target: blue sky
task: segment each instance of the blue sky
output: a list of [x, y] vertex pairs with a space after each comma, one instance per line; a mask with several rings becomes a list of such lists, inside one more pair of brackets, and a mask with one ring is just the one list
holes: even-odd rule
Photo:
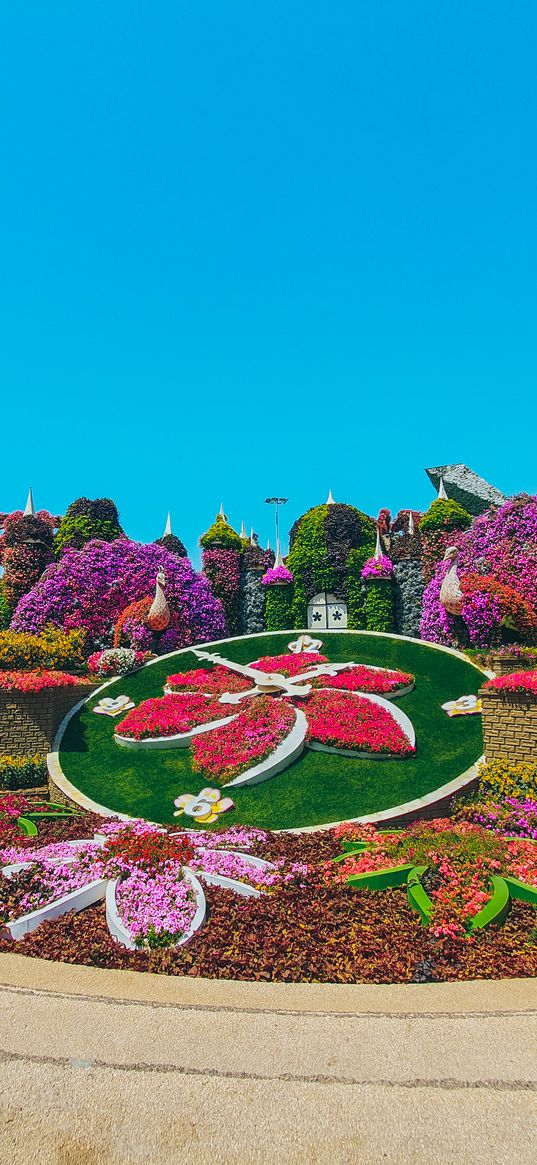
[[284, 527], [328, 492], [375, 515], [381, 505], [426, 507], [433, 495], [423, 467], [463, 460], [504, 491], [535, 490], [537, 343], [536, 89], [537, 9], [533, 0], [458, 2], [378, 0], [197, 3], [29, 0], [4, 9], [1, 28], [0, 343], [1, 424], [0, 510], [21, 506], [31, 482], [37, 504], [59, 512], [78, 494], [114, 496], [128, 534], [147, 541], [160, 534], [170, 507], [175, 530], [192, 550], [223, 500], [228, 516], [272, 535], [272, 514], [262, 500], [270, 493], [289, 497]]

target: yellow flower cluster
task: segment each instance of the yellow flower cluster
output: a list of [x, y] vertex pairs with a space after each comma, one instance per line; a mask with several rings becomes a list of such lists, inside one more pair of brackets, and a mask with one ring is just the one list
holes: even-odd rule
[[510, 762], [507, 757], [497, 760], [481, 764], [479, 771], [479, 777], [483, 793], [487, 795], [492, 793], [504, 797], [508, 797], [537, 799], [537, 764], [516, 763]]
[[47, 779], [47, 773], [46, 758], [40, 754], [18, 756], [4, 755], [0, 756], [0, 790], [12, 790], [36, 787], [45, 784]]
[[59, 628], [49, 624], [38, 634], [33, 634], [9, 630], [0, 632], [0, 670], [20, 670], [49, 669], [53, 670], [72, 669], [84, 669], [85, 663], [83, 652], [86, 634], [82, 628], [66, 632]]

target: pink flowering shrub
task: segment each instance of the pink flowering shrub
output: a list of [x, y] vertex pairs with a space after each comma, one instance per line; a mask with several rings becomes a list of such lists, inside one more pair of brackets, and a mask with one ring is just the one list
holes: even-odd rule
[[201, 694], [185, 693], [177, 693], [145, 700], [137, 707], [128, 712], [126, 716], [119, 724], [116, 730], [116, 734], [139, 740], [178, 735], [186, 733], [195, 727], [224, 718], [229, 712], [224, 705], [212, 701], [210, 697]]
[[[159, 650], [163, 652], [205, 640], [217, 639], [225, 634], [226, 626], [221, 604], [213, 595], [206, 577], [195, 572], [187, 558], [180, 558], [157, 544], [143, 545], [119, 537], [113, 542], [91, 541], [79, 550], [67, 549], [58, 562], [49, 566], [41, 579], [19, 602], [12, 620], [12, 629], [37, 633], [48, 623], [68, 629], [81, 627], [87, 630], [90, 642], [97, 649], [111, 644], [114, 627], [120, 615], [129, 604], [154, 593], [156, 574], [160, 570], [164, 571], [166, 595], [173, 614], [173, 625], [160, 639]], [[135, 642], [131, 645], [142, 650], [151, 645], [147, 641]]]
[[490, 689], [511, 692], [529, 693], [537, 696], [537, 670], [529, 670], [527, 671], [515, 672], [500, 676], [490, 680], [484, 685], [485, 689]]
[[226, 784], [236, 776], [264, 760], [286, 737], [295, 724], [295, 711], [290, 704], [267, 697], [259, 697], [225, 727], [215, 729], [195, 739], [193, 743], [193, 769], [217, 784]]
[[381, 555], [379, 558], [371, 557], [366, 561], [362, 570], [361, 575], [363, 579], [378, 578], [389, 578], [393, 572], [393, 564], [387, 556]]
[[263, 576], [261, 581], [264, 586], [279, 585], [284, 585], [291, 584], [294, 579], [294, 574], [284, 566], [270, 567]]
[[[469, 530], [453, 530], [449, 541], [459, 549], [458, 572], [464, 594], [462, 618], [470, 642], [482, 646], [500, 642], [504, 627], [515, 627], [523, 638], [534, 636], [537, 613], [537, 497], [523, 495], [508, 501], [497, 509], [490, 509], [473, 520]], [[456, 642], [456, 622], [442, 607], [439, 600], [441, 584], [450, 564], [440, 561], [424, 593], [420, 633], [423, 639], [450, 645]], [[465, 577], [473, 576], [465, 588]]]
[[308, 720], [308, 739], [330, 747], [366, 752], [404, 756], [413, 754], [415, 750], [402, 728], [387, 709], [351, 692], [325, 691], [312, 691], [305, 700], [301, 700], [300, 707], [304, 709]]

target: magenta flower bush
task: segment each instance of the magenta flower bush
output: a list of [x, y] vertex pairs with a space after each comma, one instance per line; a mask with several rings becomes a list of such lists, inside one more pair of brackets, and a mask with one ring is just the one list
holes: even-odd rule
[[393, 572], [393, 564], [389, 558], [385, 555], [381, 555], [379, 558], [371, 557], [366, 561], [362, 570], [361, 575], [363, 579], [378, 578], [389, 578]]
[[269, 568], [263, 576], [261, 581], [264, 586], [289, 584], [293, 582], [294, 578], [293, 573], [284, 566], [277, 566], [279, 567]]
[[[537, 496], [522, 495], [508, 501], [501, 507], [487, 511], [475, 519], [468, 530], [453, 531], [452, 544], [459, 549], [458, 571], [462, 584], [466, 575], [479, 576], [496, 582], [517, 592], [533, 612], [537, 614]], [[500, 642], [505, 613], [498, 594], [494, 595], [489, 584], [481, 590], [475, 586], [465, 595], [462, 616], [471, 643], [481, 646]], [[455, 640], [455, 621], [441, 606], [439, 599], [441, 583], [450, 564], [440, 562], [424, 593], [420, 631], [422, 638], [452, 646]]]
[[[58, 563], [50, 565], [41, 579], [19, 602], [12, 620], [13, 630], [36, 633], [49, 624], [69, 629], [84, 628], [88, 633], [90, 647], [105, 647], [110, 645], [114, 626], [120, 614], [129, 604], [154, 592], [156, 574], [161, 569], [166, 577], [166, 593], [170, 606], [176, 614], [175, 626], [161, 638], [160, 651], [169, 651], [197, 642], [219, 638], [226, 633], [226, 625], [222, 605], [212, 594], [208, 581], [194, 570], [187, 559], [180, 559], [162, 547], [155, 544], [144, 545], [122, 538], [110, 543], [95, 541], [89, 542], [80, 550], [67, 550]], [[132, 645], [144, 650], [149, 644], [140, 642]]]

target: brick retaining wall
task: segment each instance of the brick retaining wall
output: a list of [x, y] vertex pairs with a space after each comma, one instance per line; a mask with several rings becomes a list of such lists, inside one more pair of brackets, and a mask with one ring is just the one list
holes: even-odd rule
[[46, 753], [51, 750], [56, 731], [65, 715], [75, 704], [89, 696], [100, 685], [96, 683], [85, 683], [65, 687], [44, 689], [40, 692], [24, 692], [0, 690], [0, 754], [19, 756], [38, 753]]
[[498, 689], [481, 689], [479, 694], [482, 700], [484, 748], [487, 761], [506, 758], [514, 762], [528, 762], [537, 760], [537, 697], [530, 693], [509, 691]]
[[491, 667], [497, 676], [528, 670], [533, 670], [535, 665], [526, 662], [522, 659], [518, 659], [496, 656], [492, 656], [491, 663]]

